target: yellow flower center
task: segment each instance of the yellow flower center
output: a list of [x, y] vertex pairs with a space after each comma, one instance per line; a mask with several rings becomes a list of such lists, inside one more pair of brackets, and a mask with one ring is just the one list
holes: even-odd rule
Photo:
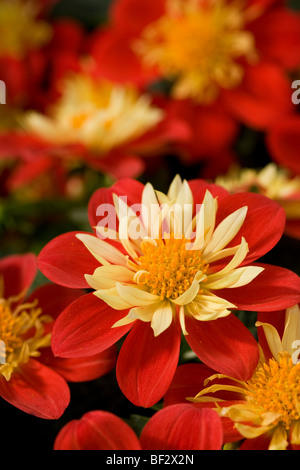
[[4, 299], [0, 299], [0, 372], [8, 381], [16, 367], [21, 363], [27, 362], [30, 356], [39, 356], [38, 348], [50, 346], [50, 334], [45, 335], [44, 328], [44, 323], [48, 322], [52, 319], [47, 316], [41, 316], [42, 310], [37, 307], [37, 302], [19, 305], [13, 312], [9, 301], [4, 301]]
[[168, 299], [176, 299], [185, 292], [191, 285], [196, 275], [200, 270], [203, 274], [207, 271], [208, 267], [203, 261], [201, 255], [201, 250], [189, 250], [188, 247], [189, 240], [183, 237], [176, 238], [172, 233], [169, 238], [159, 239], [154, 243], [146, 240], [141, 243], [143, 255], [138, 258], [140, 273], [137, 279], [139, 285], [147, 286], [150, 292], [160, 296], [161, 300]]
[[210, 102], [216, 98], [219, 88], [231, 88], [239, 85], [243, 77], [243, 66], [239, 63], [240, 59], [252, 60], [256, 58], [254, 39], [251, 33], [245, 30], [245, 12], [240, 1], [227, 2], [226, 0], [208, 0], [204, 2], [197, 0], [168, 0], [165, 16], [147, 26], [140, 38], [133, 46], [137, 54], [140, 55], [145, 65], [157, 67], [164, 78], [175, 81], [173, 92], [174, 96], [178, 98], [190, 97], [202, 102]]
[[52, 32], [51, 26], [44, 21], [37, 19], [39, 9], [37, 3], [31, 0], [1, 0], [0, 13], [0, 28], [1, 34], [0, 51], [0, 55], [8, 55], [18, 58], [22, 58], [29, 49], [35, 49], [44, 45], [50, 40]]
[[300, 363], [294, 364], [290, 357], [282, 357], [278, 362], [274, 359], [270, 359], [268, 364], [264, 363], [258, 368], [255, 374], [248, 383], [249, 392], [248, 393], [249, 399], [257, 404], [266, 412], [271, 412], [280, 415], [277, 424], [282, 424], [286, 429], [290, 429], [294, 421], [300, 419]]

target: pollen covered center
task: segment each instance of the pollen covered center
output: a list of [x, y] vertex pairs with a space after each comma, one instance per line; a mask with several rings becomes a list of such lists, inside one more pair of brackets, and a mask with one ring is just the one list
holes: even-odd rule
[[249, 399], [264, 409], [264, 412], [272, 412], [279, 415], [278, 420], [278, 424], [284, 425], [286, 429], [290, 429], [293, 422], [300, 419], [300, 363], [294, 364], [291, 358], [287, 357], [282, 357], [278, 363], [275, 359], [270, 359], [268, 365], [266, 362], [258, 368], [255, 374], [248, 383], [249, 389]]
[[37, 306], [37, 302], [33, 302], [26, 304], [20, 304], [13, 310], [9, 302], [0, 299], [0, 372], [8, 381], [14, 369], [21, 363], [27, 362], [30, 356], [39, 356], [38, 348], [42, 347], [46, 347], [50, 346], [50, 334], [45, 334], [44, 324], [52, 319], [42, 314], [42, 310]]
[[170, 234], [169, 238], [161, 239], [154, 241], [144, 240], [141, 245], [143, 255], [138, 258], [139, 268], [136, 279], [138, 284], [149, 288], [149, 292], [159, 296], [161, 300], [168, 299], [176, 299], [185, 292], [191, 285], [197, 273], [200, 272], [205, 273], [209, 266], [203, 262], [201, 255], [201, 250], [188, 250], [189, 240], [183, 237], [177, 238]]
[[52, 35], [52, 27], [47, 23], [37, 18], [39, 13], [39, 7], [37, 2], [33, 0], [24, 1], [16, 0], [2, 0], [0, 11], [0, 28], [1, 32], [0, 55], [9, 55], [18, 58], [22, 58], [28, 49], [35, 49], [43, 46], [48, 43]]
[[192, 0], [179, 1], [175, 0], [168, 0], [165, 15], [147, 27], [134, 47], [144, 64], [158, 68], [161, 74], [168, 79], [175, 79], [174, 94], [179, 98], [193, 97], [202, 102], [206, 100], [211, 101], [215, 98], [219, 87], [230, 88], [240, 85], [243, 75], [243, 68], [239, 59], [252, 59], [256, 55], [253, 35], [245, 29], [245, 19], [241, 3], [210, 0], [203, 2]]

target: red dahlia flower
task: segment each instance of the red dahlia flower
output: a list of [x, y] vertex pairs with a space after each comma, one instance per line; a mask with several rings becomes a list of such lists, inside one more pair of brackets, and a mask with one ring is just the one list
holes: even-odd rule
[[[299, 324], [300, 314], [300, 306], [296, 305], [284, 311], [258, 314], [257, 326], [262, 326], [263, 331], [258, 333], [262, 352], [260, 360], [254, 373], [248, 381], [236, 381], [228, 376], [224, 378], [231, 380], [231, 384], [223, 384], [224, 375], [216, 374], [206, 380], [205, 385], [215, 378], [215, 383], [201, 390], [193, 400], [199, 402], [206, 406], [209, 400], [214, 404], [219, 415], [230, 419], [236, 429], [245, 440], [240, 447], [241, 450], [253, 450], [257, 449], [270, 450], [282, 450], [291, 449], [298, 450], [300, 446], [299, 382], [300, 372], [299, 352], [300, 336]], [[229, 399], [222, 395], [230, 392], [237, 397]], [[219, 398], [215, 399], [213, 395], [217, 391]]]
[[59, 92], [58, 85], [61, 78], [69, 71], [77, 71], [81, 69], [80, 62], [86, 46], [86, 37], [83, 27], [78, 23], [71, 19], [50, 20], [49, 15], [50, 2], [34, 0], [1, 0], [1, 9], [0, 28], [2, 35], [0, 50], [0, 59], [1, 79], [6, 83], [7, 105], [23, 109], [43, 109], [57, 97]]
[[199, 180], [183, 181], [176, 176], [167, 194], [154, 190], [151, 184], [144, 185], [131, 179], [119, 180], [110, 188], [98, 189], [91, 198], [88, 210], [94, 233], [66, 233], [56, 238], [44, 247], [38, 258], [39, 269], [51, 280], [65, 286], [75, 288], [90, 288], [94, 291], [74, 301], [58, 318], [53, 329], [52, 346], [55, 355], [63, 357], [82, 357], [100, 352], [116, 342], [129, 332], [120, 350], [116, 368], [118, 383], [124, 394], [134, 403], [141, 406], [152, 406], [163, 396], [171, 382], [177, 366], [182, 332], [191, 348], [204, 363], [218, 371], [242, 379], [255, 369], [259, 356], [256, 341], [239, 319], [231, 313], [232, 309], [269, 311], [290, 306], [300, 299], [300, 279], [296, 274], [286, 269], [254, 262], [278, 242], [284, 230], [285, 212], [278, 204], [259, 194], [247, 193], [232, 195], [219, 186]]
[[73, 290], [50, 284], [39, 287], [29, 294], [28, 291], [36, 275], [36, 258], [33, 254], [11, 255], [0, 260], [0, 396], [8, 402], [25, 412], [46, 419], [57, 419], [62, 415], [69, 403], [70, 397], [69, 388], [66, 381], [75, 382], [95, 379], [106, 373], [115, 366], [116, 350], [112, 348], [94, 356], [81, 359], [62, 359], [54, 357], [50, 348], [51, 334], [54, 320], [65, 307], [83, 294], [78, 290]]
[[139, 0], [116, 0], [112, 5], [110, 11], [109, 25], [95, 36], [91, 53], [97, 61], [99, 74], [112, 80], [147, 85], [156, 80], [166, 80], [171, 86], [171, 96], [175, 99], [184, 99], [189, 98], [203, 105], [216, 102], [234, 118], [256, 128], [263, 129], [292, 111], [290, 82], [287, 73], [300, 65], [300, 23], [299, 14], [288, 9], [283, 0], [233, 2], [229, 0], [145, 0], [141, 9]]

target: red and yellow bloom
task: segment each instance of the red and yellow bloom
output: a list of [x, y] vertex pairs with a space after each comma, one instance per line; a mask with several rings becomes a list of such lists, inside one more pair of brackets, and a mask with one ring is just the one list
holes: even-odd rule
[[[256, 128], [264, 129], [274, 122], [292, 111], [290, 84], [288, 74], [289, 70], [296, 70], [300, 63], [299, 46], [300, 42], [299, 15], [286, 7], [283, 1], [260, 1], [247, 0], [240, 2], [225, 0], [171, 0], [145, 1], [141, 10], [138, 0], [117, 0], [111, 7], [109, 24], [94, 41], [91, 53], [97, 60], [100, 73], [113, 80], [147, 85], [156, 80], [163, 80], [170, 84], [172, 99], [190, 99], [203, 105], [216, 102], [235, 119]], [[122, 61], [127, 64], [122, 68]]]
[[284, 208], [286, 215], [286, 221], [285, 234], [296, 238], [300, 238], [300, 176], [293, 176], [290, 172], [283, 168], [279, 167], [274, 163], [270, 163], [264, 168], [257, 170], [253, 168], [238, 168], [234, 167], [226, 174], [216, 178], [216, 183], [226, 188], [229, 192], [234, 193], [246, 191], [256, 191], [274, 200]]
[[[300, 313], [299, 306], [297, 305], [284, 311], [267, 314], [260, 314], [257, 326], [262, 326], [263, 333], [260, 333], [261, 357], [253, 376], [245, 382], [226, 377], [233, 382], [229, 385], [224, 385], [220, 382], [203, 389], [196, 396], [194, 401], [215, 402], [211, 393], [218, 392], [220, 398], [216, 402], [216, 409], [219, 415], [230, 419], [242, 437], [246, 439], [240, 449], [266, 449], [273, 450], [298, 449], [300, 444], [299, 378], [300, 371], [299, 356], [299, 323]], [[227, 400], [221, 397], [224, 391], [237, 395], [236, 399]], [[217, 374], [206, 380], [206, 386], [211, 379], [222, 379], [223, 375]]]
[[69, 403], [70, 395], [67, 381], [75, 382], [95, 379], [108, 372], [115, 364], [116, 352], [113, 348], [98, 355], [81, 360], [54, 358], [51, 349], [51, 334], [54, 320], [65, 307], [80, 296], [81, 292], [50, 284], [39, 287], [28, 295], [28, 291], [36, 275], [36, 257], [32, 254], [7, 256], [0, 261], [0, 396], [11, 404], [25, 412], [46, 419], [57, 419], [62, 415]]
[[[38, 261], [41, 270], [51, 281], [73, 288], [88, 287], [94, 291], [73, 302], [57, 319], [53, 332], [52, 348], [56, 355], [63, 357], [90, 355], [105, 349], [129, 332], [119, 354], [116, 371], [119, 384], [123, 392], [133, 403], [143, 406], [151, 406], [164, 396], [177, 367], [182, 330], [190, 346], [203, 362], [221, 372], [229, 371], [237, 378], [244, 379], [255, 369], [259, 356], [256, 342], [248, 330], [230, 311], [235, 309], [271, 311], [293, 305], [299, 297], [299, 279], [296, 274], [286, 269], [254, 262], [278, 242], [284, 230], [285, 220], [284, 209], [262, 195], [249, 193], [231, 195], [222, 187], [199, 180], [183, 181], [177, 176], [166, 194], [154, 190], [151, 184], [144, 185], [133, 180], [120, 180], [110, 188], [97, 190], [90, 200], [89, 211], [91, 226], [95, 229], [94, 233], [66, 233], [54, 239], [41, 251]], [[107, 209], [106, 203], [115, 210], [104, 219], [102, 209]], [[114, 222], [114, 214], [119, 215]]]

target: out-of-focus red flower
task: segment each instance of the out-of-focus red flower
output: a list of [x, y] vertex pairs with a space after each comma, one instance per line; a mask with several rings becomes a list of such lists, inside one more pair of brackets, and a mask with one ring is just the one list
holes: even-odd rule
[[[124, 394], [136, 405], [150, 407], [162, 398], [171, 382], [178, 362], [182, 330], [190, 347], [205, 364], [221, 372], [241, 379], [254, 370], [259, 356], [256, 341], [239, 319], [231, 313], [231, 309], [256, 310], [268, 311], [293, 305], [300, 297], [300, 280], [296, 274], [286, 269], [254, 262], [272, 248], [281, 238], [285, 224], [284, 210], [275, 202], [259, 194], [247, 193], [230, 195], [224, 188], [201, 180], [184, 181], [178, 176], [173, 181], [167, 194], [155, 192], [151, 184], [144, 185], [132, 179], [121, 179], [111, 187], [98, 189], [90, 200], [88, 211], [91, 226], [94, 230], [90, 233], [65, 233], [54, 239], [43, 248], [38, 259], [39, 268], [50, 280], [67, 287], [78, 288], [91, 287], [93, 291], [74, 302], [59, 316], [54, 326], [52, 346], [55, 354], [60, 357], [79, 356], [99, 352], [113, 344], [128, 333], [119, 353], [116, 369], [118, 383]], [[188, 214], [193, 219], [184, 228], [182, 222]]]
[[56, 318], [64, 308], [82, 295], [82, 291], [69, 289], [51, 284], [46, 284], [36, 289], [29, 294], [28, 292], [35, 278], [37, 268], [35, 255], [30, 254], [10, 255], [0, 260], [0, 396], [8, 402], [25, 412], [46, 419], [57, 419], [62, 415], [69, 403], [70, 395], [67, 381], [74, 382], [92, 380], [104, 375], [114, 367], [116, 359], [116, 350], [111, 348], [104, 352], [84, 359], [65, 359], [55, 358], [51, 349], [51, 335], [53, 324]]
[[14, 131], [2, 133], [0, 136], [0, 166], [6, 164], [9, 166], [7, 173], [4, 178], [3, 186], [6, 194], [10, 194], [30, 188], [31, 198], [45, 198], [53, 196], [70, 196], [68, 189], [68, 184], [70, 180], [70, 171], [80, 160], [83, 150], [81, 145], [60, 146], [54, 147], [36, 136]]
[[300, 142], [300, 118], [299, 114], [296, 114], [285, 119], [280, 120], [273, 125], [268, 131], [266, 138], [266, 142], [271, 158], [280, 165], [290, 170], [294, 175], [300, 175], [300, 158], [299, 154]]
[[73, 19], [62, 19], [51, 21], [49, 15], [49, 7], [55, 2], [42, 2], [35, 0], [2, 0], [1, 7], [0, 29], [2, 34], [0, 50], [0, 59], [1, 79], [6, 83], [6, 102], [8, 106], [24, 109], [43, 109], [59, 95], [59, 84], [62, 77], [69, 71], [77, 71], [81, 69], [80, 62], [85, 49], [86, 34], [83, 27]]
[[231, 193], [238, 193], [246, 191], [253, 191], [258, 192], [274, 200], [284, 208], [286, 215], [286, 224], [284, 233], [289, 236], [300, 239], [300, 176], [294, 176], [287, 170], [277, 166], [275, 163], [271, 163], [259, 170], [251, 168], [246, 168], [232, 167], [230, 171], [226, 174], [216, 178], [215, 182], [224, 187]]
[[54, 450], [141, 450], [140, 444], [138, 438], [130, 426], [123, 420], [111, 412], [97, 410], [88, 412], [79, 419], [70, 421], [61, 429], [56, 438], [54, 444]]
[[189, 138], [178, 142], [172, 146], [173, 153], [178, 156], [185, 167], [201, 163], [200, 178], [213, 180], [217, 175], [226, 173], [229, 169], [237, 160], [234, 150], [234, 146], [237, 140], [239, 133], [239, 127], [236, 121], [216, 103], [211, 104], [204, 107], [190, 100], [181, 100], [169, 99], [167, 103], [169, 113], [175, 117], [179, 118], [189, 126], [191, 130]]
[[249, 126], [262, 130], [293, 112], [289, 72], [300, 66], [300, 18], [298, 13], [287, 8], [283, 0], [261, 1], [248, 0], [242, 4], [224, 0], [220, 1], [166, 0], [144, 1], [141, 9], [139, 0], [117, 0], [111, 4], [109, 25], [95, 34], [91, 54], [96, 60], [98, 73], [107, 78], [120, 82], [130, 82], [145, 86], [157, 80], [167, 81], [171, 88], [170, 94], [175, 99], [191, 99], [204, 106], [214, 102], [234, 119]]

